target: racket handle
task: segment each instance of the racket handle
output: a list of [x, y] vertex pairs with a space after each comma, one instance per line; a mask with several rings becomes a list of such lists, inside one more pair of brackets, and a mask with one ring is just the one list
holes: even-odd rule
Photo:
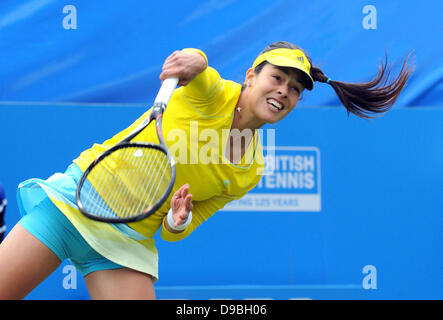
[[178, 82], [178, 77], [171, 77], [173, 78], [168, 78], [164, 80], [160, 89], [154, 102], [154, 104], [163, 104], [167, 105], [168, 104], [174, 90], [177, 86]]

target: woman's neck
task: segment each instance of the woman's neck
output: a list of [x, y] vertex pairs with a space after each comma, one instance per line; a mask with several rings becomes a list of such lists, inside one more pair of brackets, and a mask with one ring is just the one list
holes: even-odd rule
[[241, 131], [248, 129], [254, 131], [262, 127], [265, 123], [257, 118], [253, 112], [253, 108], [251, 108], [248, 100], [248, 96], [246, 90], [241, 93], [234, 112], [234, 117], [232, 122], [231, 129], [237, 129]]
[[264, 124], [257, 120], [247, 102], [243, 91], [234, 110], [234, 115], [228, 140], [228, 144], [226, 152], [226, 156], [230, 161], [232, 163], [237, 164], [242, 158], [253, 138], [257, 130]]

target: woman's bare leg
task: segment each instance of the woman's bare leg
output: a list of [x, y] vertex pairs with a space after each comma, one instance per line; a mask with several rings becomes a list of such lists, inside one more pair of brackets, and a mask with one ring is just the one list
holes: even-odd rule
[[61, 262], [59, 258], [44, 244], [30, 233], [21, 225], [17, 224], [0, 245], [0, 300], [5, 299], [13, 299], [15, 300], [22, 299], [27, 295], [39, 284], [58, 268]]
[[150, 275], [127, 268], [120, 269], [116, 269], [96, 271], [89, 274], [84, 278], [91, 298], [95, 300], [152, 300], [156, 298], [152, 278]]

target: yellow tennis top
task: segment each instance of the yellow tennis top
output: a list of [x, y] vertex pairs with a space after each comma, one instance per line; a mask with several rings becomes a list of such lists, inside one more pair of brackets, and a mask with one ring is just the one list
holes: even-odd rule
[[[72, 207], [56, 199], [52, 199], [79, 231], [88, 243], [98, 252], [112, 261], [137, 270], [151, 274], [156, 280], [158, 276], [157, 264], [158, 259], [153, 237], [161, 227], [161, 238], [167, 241], [178, 241], [190, 235], [197, 227], [232, 200], [241, 198], [259, 182], [263, 168], [263, 155], [258, 133], [255, 133], [240, 162], [233, 164], [226, 157], [227, 141], [233, 119], [234, 111], [241, 92], [241, 85], [232, 81], [222, 79], [215, 69], [208, 67], [187, 85], [176, 89], [163, 115], [163, 133], [169, 150], [176, 161], [176, 182], [169, 198], [159, 210], [147, 219], [122, 226], [93, 221], [85, 217]], [[190, 184], [189, 192], [193, 197], [193, 218], [191, 224], [181, 233], [171, 233], [163, 225], [170, 206], [170, 201], [174, 192], [184, 184]], [[148, 110], [129, 127], [100, 144], [96, 144], [82, 153], [74, 161], [82, 171], [100, 154], [121, 140], [143, 120], [151, 110]], [[152, 123], [132, 141], [158, 142], [155, 127]], [[182, 49], [187, 52], [198, 52], [207, 60], [206, 54], [196, 49]]]

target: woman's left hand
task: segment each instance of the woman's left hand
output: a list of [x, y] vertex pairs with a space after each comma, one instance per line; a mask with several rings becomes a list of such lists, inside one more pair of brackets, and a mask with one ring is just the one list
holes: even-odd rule
[[174, 228], [186, 222], [188, 218], [190, 212], [193, 208], [192, 199], [192, 194], [189, 194], [189, 184], [185, 184], [176, 191], [173, 196], [171, 200], [172, 215], [174, 222]]

